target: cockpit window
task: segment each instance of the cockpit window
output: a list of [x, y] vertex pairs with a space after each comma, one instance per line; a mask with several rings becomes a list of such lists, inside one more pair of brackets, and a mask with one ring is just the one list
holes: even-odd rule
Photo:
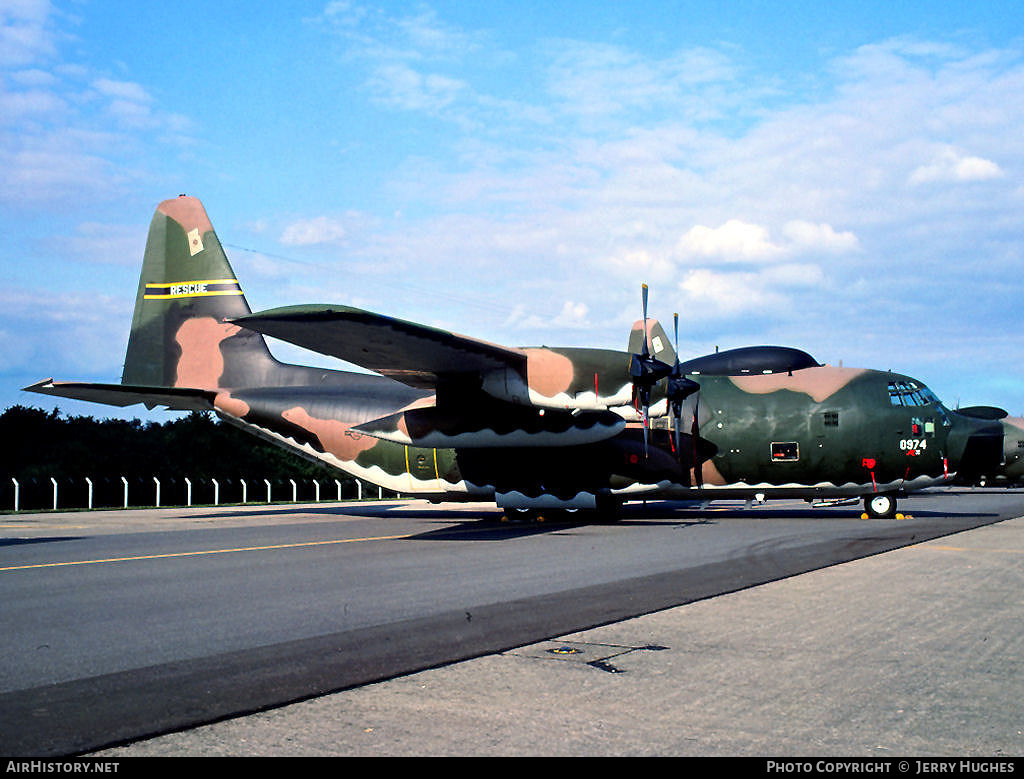
[[911, 407], [925, 406], [939, 403], [938, 398], [925, 386], [913, 381], [894, 381], [888, 383], [888, 390], [892, 406]]

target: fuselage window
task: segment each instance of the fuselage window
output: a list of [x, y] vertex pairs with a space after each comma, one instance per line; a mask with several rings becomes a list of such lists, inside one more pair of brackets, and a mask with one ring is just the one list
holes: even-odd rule
[[795, 461], [799, 459], [799, 444], [796, 442], [771, 442], [771, 451], [772, 461]]

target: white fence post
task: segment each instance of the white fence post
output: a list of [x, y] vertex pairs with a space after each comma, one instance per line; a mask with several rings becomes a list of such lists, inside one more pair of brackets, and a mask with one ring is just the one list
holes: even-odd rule
[[[87, 485], [87, 510], [93, 510], [95, 499], [95, 484], [91, 477], [83, 477]], [[51, 475], [50, 480], [52, 487], [52, 510], [59, 510], [59, 481]], [[14, 490], [14, 512], [20, 511], [20, 482], [16, 477], [10, 477]], [[122, 506], [126, 510], [129, 505], [129, 480], [124, 476], [120, 476], [123, 489]], [[152, 476], [155, 487], [155, 508], [161, 508], [161, 481], [159, 477]], [[186, 505], [192, 507], [192, 480], [184, 476], [186, 487]], [[213, 503], [219, 506], [220, 500], [220, 485], [218, 479], [211, 479], [214, 489]], [[315, 502], [321, 502], [321, 486], [319, 480], [312, 479], [315, 492]], [[268, 479], [263, 479], [267, 492], [266, 500], [268, 504], [272, 502], [272, 482]], [[247, 504], [248, 500], [246, 479], [240, 479], [242, 490], [242, 505]], [[298, 502], [296, 479], [288, 479], [292, 487], [292, 502]], [[342, 501], [342, 482], [338, 479], [334, 479], [338, 501]], [[356, 482], [358, 499], [362, 500], [363, 494], [362, 484], [357, 478]]]

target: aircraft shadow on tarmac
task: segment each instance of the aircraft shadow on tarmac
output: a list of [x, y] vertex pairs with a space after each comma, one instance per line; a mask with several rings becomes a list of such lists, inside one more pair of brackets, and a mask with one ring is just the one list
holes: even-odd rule
[[0, 538], [0, 547], [30, 544], [37, 544], [57, 542], [75, 541], [82, 540], [82, 536], [55, 536], [51, 537], [25, 538]]
[[[453, 504], [443, 507], [432, 506], [428, 509], [398, 501], [394, 503], [350, 504], [322, 506], [274, 506], [259, 510], [254, 515], [292, 515], [298, 513], [326, 516], [352, 515], [375, 518], [431, 519], [441, 522], [459, 522], [466, 532], [472, 531], [472, 537], [479, 540], [486, 529], [495, 540], [526, 535], [534, 535], [572, 527], [608, 524], [585, 513], [553, 512], [543, 516], [544, 520], [510, 518], [499, 510]], [[810, 504], [805, 506], [758, 504], [749, 507], [742, 505], [703, 505], [688, 501], [654, 501], [647, 503], [632, 503], [624, 505], [615, 524], [625, 526], [633, 524], [706, 524], [725, 519], [765, 520], [772, 519], [807, 520], [862, 520], [863, 509], [858, 505], [825, 506]], [[918, 509], [908, 506], [904, 512], [911, 518], [951, 518], [997, 516], [991, 513], [926, 509]], [[416, 535], [410, 538], [455, 538], [459, 530], [450, 526]], [[191, 519], [220, 519], [239, 516], [233, 509], [191, 515]], [[951, 491], [946, 494], [974, 494], [970, 490]]]

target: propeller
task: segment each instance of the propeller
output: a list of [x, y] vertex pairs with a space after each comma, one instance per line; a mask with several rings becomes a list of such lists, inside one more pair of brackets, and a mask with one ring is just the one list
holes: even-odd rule
[[668, 378], [666, 392], [674, 438], [674, 447], [677, 457], [681, 456], [680, 447], [680, 440], [682, 421], [682, 406], [686, 398], [700, 390], [699, 384], [686, 376], [682, 373], [678, 355], [679, 353], [678, 334], [679, 316], [676, 312], [674, 319], [675, 361]]
[[631, 354], [629, 370], [633, 386], [632, 396], [634, 408], [641, 412], [643, 420], [644, 456], [647, 457], [650, 400], [652, 387], [663, 378], [673, 373], [672, 367], [651, 356], [648, 345], [647, 311], [648, 307], [648, 287], [643, 283], [642, 290], [643, 316], [643, 340], [640, 354]]

